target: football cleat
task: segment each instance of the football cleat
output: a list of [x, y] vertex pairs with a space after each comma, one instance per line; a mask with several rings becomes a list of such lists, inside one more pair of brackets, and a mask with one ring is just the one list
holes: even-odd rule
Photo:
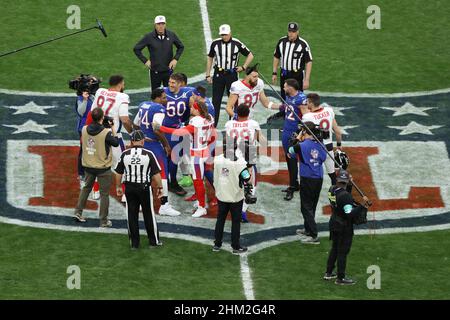
[[203, 216], [207, 214], [207, 210], [204, 208], [200, 206], [198, 206], [198, 207], [192, 216], [193, 217], [197, 218]]
[[160, 207], [159, 212], [160, 215], [175, 216], [177, 216], [181, 214], [180, 212], [176, 210], [167, 202], [168, 203], [166, 203]]

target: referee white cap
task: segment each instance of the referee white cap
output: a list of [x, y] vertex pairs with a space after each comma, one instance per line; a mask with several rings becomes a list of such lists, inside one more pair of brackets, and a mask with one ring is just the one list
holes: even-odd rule
[[227, 35], [231, 33], [231, 29], [230, 25], [226, 24], [224, 24], [219, 27], [219, 35]]
[[162, 23], [166, 23], [166, 19], [165, 16], [161, 15], [157, 15], [159, 16], [156, 16], [154, 22], [155, 24]]

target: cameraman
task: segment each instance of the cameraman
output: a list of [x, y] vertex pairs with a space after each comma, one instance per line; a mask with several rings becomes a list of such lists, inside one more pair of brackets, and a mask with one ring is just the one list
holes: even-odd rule
[[250, 183], [251, 176], [247, 166], [245, 159], [236, 155], [237, 144], [237, 140], [227, 136], [226, 140], [224, 145], [225, 149], [223, 154], [214, 158], [214, 187], [216, 191], [216, 196], [218, 200], [218, 211], [217, 220], [215, 228], [215, 243], [213, 249], [215, 252], [220, 251], [222, 245], [222, 241], [225, 221], [229, 211], [232, 217], [231, 236], [231, 245], [233, 250], [233, 254], [240, 254], [246, 252], [247, 248], [240, 245], [240, 227], [241, 215], [244, 198], [252, 198], [251, 194], [252, 186]]
[[299, 137], [301, 142], [289, 148], [289, 157], [298, 156], [300, 164], [300, 189], [301, 211], [304, 221], [304, 225], [305, 229], [302, 233], [302, 237], [301, 242], [307, 244], [321, 244], [318, 235], [317, 226], [315, 220], [315, 213], [321, 190], [323, 181], [323, 170], [322, 165], [325, 161], [327, 156], [326, 152], [310, 133], [311, 132], [319, 139], [321, 139], [321, 131], [318, 126], [311, 122], [305, 122]]
[[87, 117], [91, 109], [92, 104], [94, 100], [95, 93], [98, 88], [100, 81], [96, 77], [87, 75], [81, 75], [78, 78], [69, 82], [69, 87], [73, 89], [77, 90], [77, 99], [75, 109], [77, 116], [77, 131], [79, 135], [80, 139], [80, 148], [78, 156], [78, 174], [81, 188], [83, 186], [84, 176], [84, 169], [81, 162], [82, 152], [81, 138], [82, 128], [85, 126]]
[[104, 118], [104, 111], [100, 108], [94, 108], [91, 113], [93, 123], [83, 127], [81, 139], [83, 148], [82, 157], [82, 164], [85, 170], [85, 184], [80, 193], [75, 211], [75, 220], [79, 222], [84, 222], [87, 220], [82, 216], [82, 212], [85, 207], [87, 199], [94, 183], [97, 177], [100, 188], [100, 208], [99, 212], [100, 220], [100, 227], [111, 227], [112, 223], [108, 220], [109, 200], [109, 191], [112, 180], [112, 173], [111, 169], [112, 163], [112, 154], [111, 147], [115, 147], [119, 146], [119, 140], [116, 136], [115, 128], [106, 128], [103, 126]]
[[[363, 197], [365, 204], [361, 205], [355, 202], [351, 194], [351, 177], [348, 172], [342, 169], [337, 177], [337, 184], [330, 187], [328, 194], [329, 199], [332, 209], [332, 215], [329, 222], [330, 236], [332, 243], [332, 247], [329, 253], [326, 272], [323, 278], [325, 280], [329, 280], [337, 278], [335, 283], [339, 285], [352, 285], [357, 282], [345, 276], [346, 260], [352, 244], [353, 232], [353, 224], [359, 224], [367, 222], [367, 209], [370, 204], [368, 197]], [[337, 276], [333, 271], [335, 266], [337, 260]]]

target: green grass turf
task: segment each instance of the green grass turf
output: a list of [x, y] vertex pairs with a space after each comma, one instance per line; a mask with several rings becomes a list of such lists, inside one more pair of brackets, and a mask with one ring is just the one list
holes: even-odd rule
[[[349, 287], [336, 286], [333, 282], [328, 282], [321, 279], [325, 270], [330, 242], [322, 237], [320, 246], [313, 246], [301, 245], [298, 241], [269, 248], [250, 256], [249, 260], [257, 299], [412, 299], [450, 299], [450, 281], [448, 276], [450, 272], [450, 230], [421, 233], [411, 233], [391, 235], [356, 236], [347, 263], [347, 274], [358, 280], [356, 285]], [[370, 275], [366, 273], [369, 265], [378, 265], [381, 270], [381, 290], [369, 290], [366, 285], [367, 280]]]
[[[100, 18], [109, 36], [105, 39], [98, 30], [93, 30], [71, 37], [5, 57], [0, 59], [0, 88], [39, 91], [70, 91], [67, 86], [68, 80], [83, 72], [95, 74], [103, 78], [106, 83], [110, 75], [120, 73], [125, 76], [127, 88], [141, 88], [149, 85], [148, 72], [142, 62], [134, 55], [133, 48], [143, 35], [153, 30], [153, 20], [156, 15], [162, 14], [166, 15], [168, 28], [176, 32], [186, 47], [177, 68], [189, 74], [197, 74], [204, 69], [204, 61], [198, 59], [205, 50], [198, 0], [183, 0], [180, 7], [181, 1], [143, 0], [126, 2], [101, 0], [97, 1], [80, 0], [75, 3], [81, 8], [81, 29], [95, 25], [95, 19]], [[1, 28], [0, 35], [0, 52], [4, 52], [75, 31], [66, 29], [66, 21], [69, 16], [65, 10], [75, 2], [69, 0], [55, 1], [34, 0], [20, 1], [7, 0], [2, 2]], [[144, 49], [144, 55], [148, 56], [148, 50]]]
[[[177, 299], [244, 299], [239, 269], [239, 258], [225, 252], [213, 253], [211, 247], [187, 241], [162, 238], [165, 246], [155, 249], [142, 248], [137, 251], [129, 251], [127, 235], [83, 233], [47, 230], [0, 224], [1, 241], [0, 246], [0, 299]], [[69, 265], [78, 265], [81, 269], [81, 290], [67, 290], [66, 281], [69, 276], [66, 272]], [[143, 237], [141, 244], [146, 243]]]
[[[287, 21], [299, 21], [301, 25], [301, 34], [309, 43], [312, 49], [314, 61], [310, 90], [341, 92], [400, 92], [437, 89], [450, 87], [450, 39], [446, 33], [450, 28], [450, 5], [449, 1], [403, 0], [396, 1], [380, 0], [375, 3], [381, 8], [381, 30], [367, 30], [366, 23], [368, 16], [366, 10], [372, 1], [312, 1], [300, 0], [292, 2], [258, 0], [244, 2], [234, 1], [207, 1], [213, 38], [217, 37], [217, 31], [220, 24], [229, 22], [235, 36], [245, 42], [255, 54], [255, 61], [260, 62], [265, 76], [269, 79], [272, 69], [272, 55], [277, 40], [286, 33]], [[66, 39], [0, 59], [0, 88], [41, 91], [70, 91], [66, 88], [68, 79], [81, 72], [96, 73], [106, 80], [113, 73], [124, 73], [128, 88], [141, 88], [148, 85], [147, 72], [132, 52], [132, 48], [142, 35], [152, 29], [152, 20], [157, 13], [167, 15], [168, 27], [176, 32], [185, 44], [186, 49], [177, 68], [191, 76], [204, 72], [206, 59], [200, 12], [197, 0], [177, 1], [149, 1], [139, 0], [125, 3], [121, 1], [94, 1], [81, 0], [76, 3], [81, 7], [82, 28], [92, 26], [96, 17], [102, 20], [109, 35], [105, 40], [98, 31], [91, 31], [72, 38]], [[0, 53], [69, 32], [66, 28], [66, 8], [73, 3], [67, 0], [59, 1], [20, 1], [5, 0], [2, 7]]]
[[[84, 233], [47, 230], [0, 224], [1, 243], [0, 252], [2, 259], [0, 266], [0, 299], [244, 299], [240, 275], [238, 258], [226, 252], [212, 253], [210, 247], [187, 241], [164, 238], [164, 247], [153, 250], [143, 248], [135, 252], [129, 250], [126, 235]], [[356, 236], [348, 262], [348, 274], [357, 279], [358, 283], [351, 287], [342, 287], [321, 280], [330, 243], [324, 237], [320, 246], [305, 246], [295, 242], [283, 244], [260, 251], [249, 256], [256, 299], [450, 299], [449, 260], [450, 230], [421, 233], [412, 233], [392, 235]], [[366, 272], [368, 265], [378, 265], [381, 269], [381, 290], [368, 290], [365, 284], [369, 276]], [[66, 272], [68, 265], [78, 265], [81, 269], [81, 290], [67, 290], [66, 283], [69, 276]]]

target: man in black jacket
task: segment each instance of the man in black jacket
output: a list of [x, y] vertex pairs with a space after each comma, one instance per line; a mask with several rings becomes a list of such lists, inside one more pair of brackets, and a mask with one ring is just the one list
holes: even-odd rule
[[111, 129], [103, 127], [104, 117], [104, 111], [100, 108], [94, 108], [91, 114], [93, 122], [88, 126], [83, 126], [81, 137], [83, 150], [82, 155], [82, 164], [85, 170], [85, 184], [80, 193], [75, 211], [75, 220], [79, 222], [84, 222], [87, 220], [81, 215], [85, 207], [87, 199], [95, 181], [97, 178], [100, 188], [100, 206], [99, 210], [100, 222], [100, 227], [112, 227], [112, 222], [108, 220], [109, 200], [109, 191], [112, 181], [112, 173], [111, 169], [112, 163], [112, 156], [111, 147], [115, 147], [119, 146], [119, 140], [116, 136], [114, 126], [110, 123]]
[[[336, 185], [330, 187], [328, 195], [332, 209], [332, 215], [329, 222], [330, 234], [330, 240], [332, 240], [332, 247], [329, 254], [327, 264], [327, 269], [323, 280], [329, 280], [337, 278], [335, 283], [339, 285], [352, 285], [357, 282], [345, 276], [346, 260], [352, 244], [353, 232], [353, 227], [354, 221], [358, 219], [359, 215], [366, 213], [370, 202], [367, 197], [363, 197], [365, 204], [361, 206], [355, 202], [351, 194], [351, 178], [348, 172], [342, 169], [337, 177], [337, 181]], [[333, 271], [335, 266], [337, 260], [337, 276]]]
[[[134, 52], [138, 58], [149, 68], [150, 72], [151, 84], [152, 90], [161, 86], [161, 83], [167, 87], [169, 78], [179, 59], [184, 50], [184, 46], [175, 33], [167, 29], [166, 28], [166, 18], [163, 16], [156, 16], [154, 22], [155, 29], [151, 32], [145, 35], [134, 47]], [[149, 49], [150, 58], [148, 59], [142, 54], [142, 50], [146, 47]], [[173, 55], [173, 45], [175, 45], [177, 49], [175, 55]]]

